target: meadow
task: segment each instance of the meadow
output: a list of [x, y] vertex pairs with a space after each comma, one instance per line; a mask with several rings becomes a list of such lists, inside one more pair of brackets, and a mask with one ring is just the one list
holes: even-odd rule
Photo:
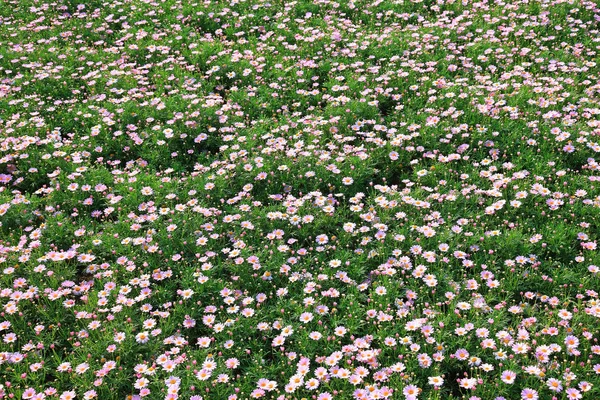
[[600, 258], [597, 246], [600, 231], [600, 47], [600, 5], [594, 0], [295, 0], [3, 0], [0, 9], [0, 399], [13, 399], [358, 400], [392, 399], [553, 400], [600, 399]]

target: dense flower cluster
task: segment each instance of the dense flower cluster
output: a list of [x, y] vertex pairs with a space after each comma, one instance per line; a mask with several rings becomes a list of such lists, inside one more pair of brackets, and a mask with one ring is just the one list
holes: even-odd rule
[[203, 1], [161, 0], [6, 0], [0, 12], [0, 398], [77, 400], [82, 399], [407, 399], [596, 399], [600, 397], [599, 207], [600, 97], [600, 6], [594, 0], [420, 1], [251, 0]]

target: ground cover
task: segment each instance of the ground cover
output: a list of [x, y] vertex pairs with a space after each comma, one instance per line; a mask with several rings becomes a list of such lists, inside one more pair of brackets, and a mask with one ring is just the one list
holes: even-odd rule
[[600, 7], [595, 1], [258, 1], [6, 0], [0, 10], [0, 398], [35, 399], [386, 399], [596, 399], [600, 397], [599, 207], [600, 97]]

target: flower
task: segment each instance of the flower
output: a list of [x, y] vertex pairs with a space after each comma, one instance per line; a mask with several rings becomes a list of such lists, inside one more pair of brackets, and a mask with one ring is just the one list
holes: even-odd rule
[[428, 380], [429, 384], [434, 386], [436, 387], [440, 387], [443, 385], [444, 381], [444, 379], [440, 376], [432, 376], [428, 378]]
[[537, 400], [538, 398], [538, 392], [535, 390], [528, 388], [526, 388], [521, 391], [521, 399], [526, 400]]
[[507, 371], [503, 371], [501, 375], [501, 380], [505, 383], [509, 384], [513, 384], [515, 382], [516, 376], [517, 376], [515, 372], [508, 370]]
[[414, 399], [416, 399], [419, 393], [419, 388], [415, 385], [408, 385], [404, 387], [403, 392], [404, 395], [407, 400]]

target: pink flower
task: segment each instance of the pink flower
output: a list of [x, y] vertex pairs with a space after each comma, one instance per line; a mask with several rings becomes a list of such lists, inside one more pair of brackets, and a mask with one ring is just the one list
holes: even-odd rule
[[526, 388], [521, 391], [521, 399], [526, 400], [538, 400], [538, 392], [535, 390], [528, 388]]

